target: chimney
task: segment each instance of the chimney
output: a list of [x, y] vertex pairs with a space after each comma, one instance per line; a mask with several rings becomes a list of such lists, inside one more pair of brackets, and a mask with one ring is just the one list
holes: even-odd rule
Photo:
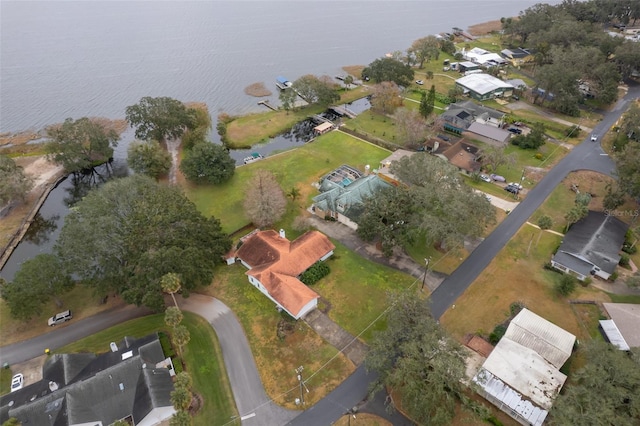
[[279, 234], [280, 237], [284, 239], [286, 238], [286, 237], [284, 229], [280, 229]]

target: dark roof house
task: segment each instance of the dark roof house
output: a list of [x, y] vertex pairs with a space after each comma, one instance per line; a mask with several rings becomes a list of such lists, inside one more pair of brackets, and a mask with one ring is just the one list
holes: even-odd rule
[[125, 338], [116, 351], [99, 354], [58, 354], [50, 356], [44, 364], [42, 380], [0, 398], [0, 423], [14, 416], [24, 425], [52, 425], [57, 426], [80, 425], [109, 425], [118, 420], [124, 419], [138, 426], [151, 426], [171, 417], [175, 412], [170, 400], [170, 393], [173, 389], [172, 371], [166, 367], [171, 363], [165, 358], [157, 333], [138, 339]]
[[505, 113], [476, 103], [470, 100], [462, 102], [457, 102], [450, 105], [441, 115], [445, 122], [445, 129], [459, 133], [469, 128], [474, 123], [478, 123], [496, 127], [500, 127], [504, 122]]
[[628, 225], [611, 215], [607, 215], [601, 212], [589, 211], [588, 215], [573, 225], [565, 236], [558, 250], [551, 260], [552, 266], [564, 272], [572, 274], [582, 281], [593, 275], [606, 279], [612, 275], [620, 259], [619, 252], [624, 242], [625, 235]]
[[478, 160], [478, 153], [479, 149], [474, 145], [463, 140], [460, 140], [452, 145], [441, 154], [433, 154], [439, 157], [447, 160], [461, 171], [467, 173], [472, 173], [476, 172], [480, 169], [481, 164]]

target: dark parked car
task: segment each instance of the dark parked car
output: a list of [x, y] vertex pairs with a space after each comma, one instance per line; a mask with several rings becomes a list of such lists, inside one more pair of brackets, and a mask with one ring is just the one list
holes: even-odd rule
[[510, 184], [510, 185], [505, 186], [505, 190], [511, 193], [516, 194], [519, 192], [519, 188], [516, 186]]
[[439, 134], [436, 136], [442, 140], [446, 141], [450, 141], [450, 138], [448, 136], [440, 134]]
[[522, 134], [522, 130], [518, 128], [512, 127], [507, 129], [509, 130], [508, 131], [515, 134]]

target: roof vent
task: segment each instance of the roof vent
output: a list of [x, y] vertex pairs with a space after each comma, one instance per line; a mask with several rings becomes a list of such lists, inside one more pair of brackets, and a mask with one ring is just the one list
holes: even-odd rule
[[119, 383], [119, 387], [120, 391], [124, 391], [124, 385], [123, 383]]

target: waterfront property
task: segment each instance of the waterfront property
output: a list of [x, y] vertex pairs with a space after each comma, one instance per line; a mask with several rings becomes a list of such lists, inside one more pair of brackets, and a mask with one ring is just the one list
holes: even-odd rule
[[499, 97], [508, 97], [512, 96], [514, 87], [511, 85], [497, 78], [487, 74], [481, 73], [468, 75], [456, 80], [456, 87], [460, 88], [464, 93], [474, 99], [482, 101]]
[[317, 231], [309, 231], [293, 241], [287, 240], [284, 229], [278, 232], [274, 230], [260, 231], [256, 230], [241, 239], [242, 244], [238, 250], [230, 256], [238, 259], [248, 270], [246, 274], [250, 283], [276, 304], [277, 308], [285, 311], [296, 320], [303, 317], [317, 307], [318, 294], [299, 280], [300, 275], [316, 263], [328, 259], [333, 253], [335, 246], [325, 235]]
[[611, 215], [607, 215], [601, 212], [589, 211], [587, 216], [571, 226], [557, 252], [552, 256], [551, 263], [553, 267], [574, 276], [582, 282], [591, 276], [597, 276], [606, 280], [613, 274], [620, 259], [619, 253], [623, 243], [628, 225]]
[[157, 333], [138, 339], [125, 338], [119, 346], [112, 342], [111, 351], [98, 355], [86, 353], [51, 355], [45, 362], [41, 381], [29, 385], [0, 399], [0, 422], [4, 423], [12, 416], [25, 425], [109, 425], [119, 420], [140, 426], [149, 426], [157, 424], [171, 417], [176, 412], [169, 398], [174, 385], [171, 378], [173, 371], [170, 359], [165, 357]]
[[293, 85], [292, 84], [289, 80], [284, 77], [280, 76], [279, 75], [276, 79], [276, 86], [281, 90], [285, 90], [291, 87]]

